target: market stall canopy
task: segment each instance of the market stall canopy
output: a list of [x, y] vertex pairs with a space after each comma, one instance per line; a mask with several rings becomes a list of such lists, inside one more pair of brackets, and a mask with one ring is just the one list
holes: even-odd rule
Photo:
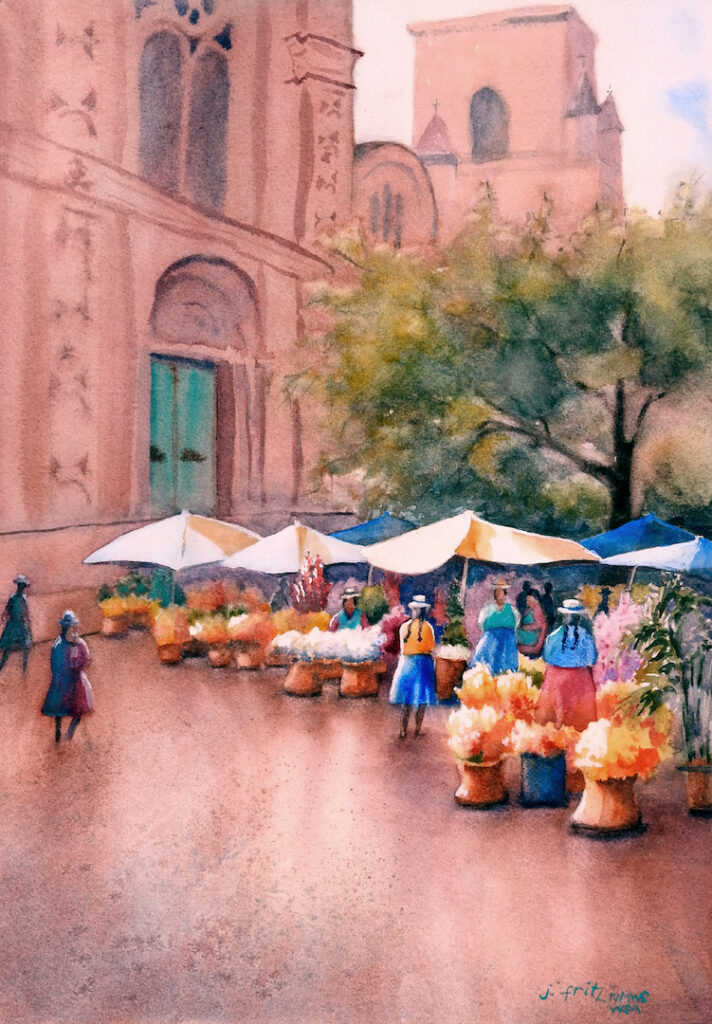
[[94, 552], [84, 559], [84, 563], [135, 563], [162, 566], [176, 571], [181, 569], [219, 561], [256, 543], [260, 539], [259, 535], [241, 526], [194, 514], [184, 509], [180, 514], [141, 527], [124, 534]]
[[344, 530], [334, 532], [330, 536], [352, 543], [363, 545], [371, 545], [402, 535], [415, 529], [415, 524], [386, 512], [382, 515], [366, 522]]
[[571, 540], [532, 533], [488, 522], [478, 517], [470, 510], [415, 530], [407, 534], [370, 547], [366, 551], [368, 561], [377, 568], [408, 575], [417, 575], [435, 570], [456, 555], [467, 558], [500, 564], [534, 565], [538, 563], [600, 561], [597, 555]]
[[365, 563], [366, 559], [363, 549], [359, 546], [328, 536], [300, 523], [296, 522], [284, 529], [259, 541], [248, 550], [239, 552], [223, 561], [223, 567], [235, 569], [239, 568], [272, 574], [295, 573], [301, 569], [305, 556], [320, 557], [325, 564], [344, 563]]
[[613, 530], [586, 539], [580, 542], [586, 548], [595, 552], [603, 559], [627, 552], [680, 543], [694, 539], [694, 534], [659, 519], [654, 514], [650, 514], [628, 522]]
[[602, 560], [603, 564], [631, 567], [644, 567], [660, 569], [664, 571], [690, 573], [712, 578], [712, 543], [699, 536], [690, 541], [676, 544], [659, 546], [614, 556]]

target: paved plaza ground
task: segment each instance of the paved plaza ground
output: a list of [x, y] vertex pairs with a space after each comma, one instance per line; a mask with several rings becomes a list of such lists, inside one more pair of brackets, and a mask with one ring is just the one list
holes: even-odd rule
[[282, 671], [212, 670], [203, 659], [160, 667], [150, 638], [136, 633], [121, 641], [89, 637], [97, 712], [81, 724], [73, 742], [54, 747], [52, 722], [37, 713], [47, 684], [49, 644], [36, 647], [25, 679], [14, 656], [0, 677], [1, 830], [0, 1024], [218, 1024], [596, 1024], [622, 1016], [610, 993], [649, 993], [624, 1014], [652, 1024], [708, 1024], [712, 1019], [712, 823], [687, 816], [681, 777], [671, 768], [638, 789], [647, 832], [630, 840], [600, 842], [569, 832], [571, 808], [526, 810], [517, 805], [516, 764], [510, 764], [511, 805], [484, 813], [455, 805], [456, 769], [445, 748], [445, 706], [429, 712], [423, 737], [397, 740], [397, 715], [385, 698], [348, 702], [329, 686], [319, 699], [291, 698], [281, 693]]

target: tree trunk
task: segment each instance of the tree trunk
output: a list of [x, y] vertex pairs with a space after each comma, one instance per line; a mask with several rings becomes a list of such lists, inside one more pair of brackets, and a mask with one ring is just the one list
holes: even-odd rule
[[616, 400], [613, 424], [614, 444], [614, 461], [613, 472], [609, 487], [611, 506], [609, 528], [613, 529], [629, 521], [632, 517], [632, 469], [634, 450], [634, 441], [628, 440], [625, 433], [626, 404], [625, 381], [619, 380], [616, 386]]

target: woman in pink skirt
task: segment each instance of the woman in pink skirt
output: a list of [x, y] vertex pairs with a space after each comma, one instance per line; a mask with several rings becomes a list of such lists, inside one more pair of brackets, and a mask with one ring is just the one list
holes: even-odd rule
[[587, 610], [576, 600], [566, 600], [558, 610], [564, 617], [564, 623], [549, 635], [544, 643], [543, 656], [547, 666], [537, 708], [537, 720], [541, 723], [554, 722], [557, 726], [568, 725], [582, 732], [591, 721], [596, 719], [595, 685], [591, 668], [598, 658], [593, 638], [581, 624], [581, 619]]

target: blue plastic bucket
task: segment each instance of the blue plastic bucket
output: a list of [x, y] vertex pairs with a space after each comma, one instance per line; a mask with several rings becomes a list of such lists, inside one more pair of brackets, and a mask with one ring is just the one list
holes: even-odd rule
[[521, 757], [521, 803], [527, 806], [537, 806], [542, 805], [557, 806], [566, 805], [566, 762], [564, 754], [546, 757], [531, 753], [523, 753]]

